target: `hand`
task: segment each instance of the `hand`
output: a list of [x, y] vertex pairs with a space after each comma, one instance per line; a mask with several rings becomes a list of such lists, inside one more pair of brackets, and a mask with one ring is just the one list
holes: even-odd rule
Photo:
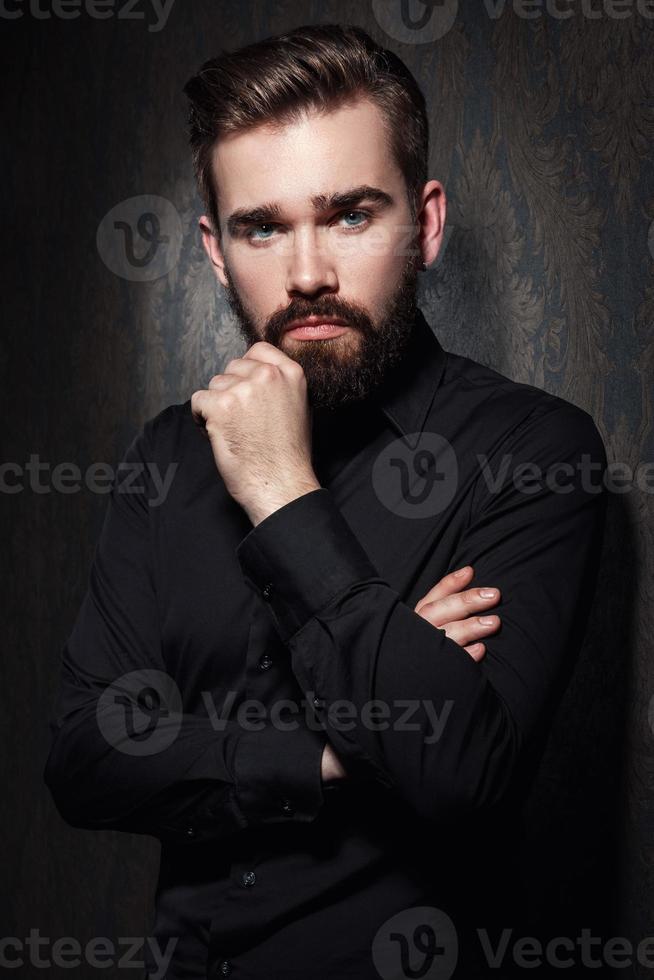
[[414, 611], [438, 628], [443, 628], [446, 635], [462, 646], [477, 663], [485, 656], [485, 646], [478, 638], [496, 632], [500, 625], [500, 616], [492, 615], [490, 624], [482, 624], [475, 614], [479, 612], [486, 616], [486, 611], [500, 601], [501, 595], [499, 589], [495, 588], [493, 597], [482, 597], [479, 592], [489, 587], [482, 587], [459, 591], [464, 584], [469, 583], [474, 573], [471, 565], [458, 570], [461, 574], [453, 572], [443, 577], [416, 605]]
[[347, 777], [348, 773], [343, 767], [338, 757], [328, 741], [324, 747], [321, 759], [321, 777], [323, 782]]
[[263, 341], [254, 344], [243, 357], [229, 361], [224, 373], [213, 376], [207, 390], [196, 391], [190, 400], [194, 420], [205, 429], [210, 440], [216, 465], [230, 494], [246, 511], [255, 525], [286, 503], [321, 486], [314, 472], [311, 459], [311, 411], [307, 395], [306, 377], [301, 366], [276, 347]]

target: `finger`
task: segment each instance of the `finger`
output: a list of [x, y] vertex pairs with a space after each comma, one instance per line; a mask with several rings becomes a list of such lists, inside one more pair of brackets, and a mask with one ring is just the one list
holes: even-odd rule
[[495, 615], [487, 617], [476, 617], [449, 624], [446, 628], [446, 634], [462, 647], [479, 641], [483, 638], [493, 634], [499, 630], [501, 623], [500, 617]]
[[464, 591], [437, 600], [433, 602], [423, 604], [415, 611], [422, 613], [426, 606], [430, 606], [428, 613], [431, 622], [439, 626], [445, 623], [464, 618], [491, 607], [500, 601], [501, 593], [499, 589], [488, 587], [481, 587]]
[[246, 352], [243, 359], [251, 361], [252, 360], [264, 363], [269, 363], [275, 365], [286, 373], [290, 372], [295, 373], [304, 373], [302, 368], [297, 362], [275, 346], [264, 341], [259, 341], [252, 345]]
[[473, 644], [462, 647], [478, 663], [485, 655], [486, 649], [484, 643], [478, 642]]
[[212, 400], [209, 392], [204, 389], [200, 389], [192, 394], [191, 399], [191, 409], [194, 422], [200, 427], [204, 427], [206, 418], [209, 408], [209, 404]]
[[414, 610], [417, 612], [419, 607], [424, 603], [437, 600], [458, 591], [470, 581], [474, 571], [472, 566], [467, 565], [446, 575], [437, 582], [424, 597], [420, 599]]
[[209, 383], [211, 390], [201, 389], [193, 393], [191, 399], [191, 408], [193, 420], [200, 430], [205, 436], [209, 435], [206, 428], [206, 421], [209, 416], [214, 399], [214, 390], [222, 390], [236, 383], [236, 378], [229, 379], [222, 375], [218, 375], [213, 377]]
[[208, 390], [224, 390], [232, 386], [238, 381], [237, 375], [220, 374], [212, 377], [208, 384]]
[[[471, 617], [467, 619], [448, 623], [444, 626], [436, 626], [462, 647], [478, 641], [487, 636], [497, 631], [501, 624], [500, 616], [494, 615], [486, 617]], [[422, 617], [430, 621], [426, 615]]]
[[278, 373], [279, 369], [277, 365], [271, 362], [251, 359], [247, 359], [244, 357], [231, 360], [225, 367], [223, 374], [215, 377], [227, 377], [234, 376], [248, 378], [254, 375], [261, 375], [264, 381], [267, 377], [272, 381]]

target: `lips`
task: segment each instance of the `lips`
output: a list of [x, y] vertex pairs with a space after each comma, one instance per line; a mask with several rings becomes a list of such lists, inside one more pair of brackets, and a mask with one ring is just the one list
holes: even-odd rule
[[299, 328], [306, 327], [314, 327], [320, 324], [328, 324], [338, 326], [348, 326], [347, 322], [341, 318], [330, 316], [313, 315], [301, 320], [295, 321], [285, 328], [285, 332]]

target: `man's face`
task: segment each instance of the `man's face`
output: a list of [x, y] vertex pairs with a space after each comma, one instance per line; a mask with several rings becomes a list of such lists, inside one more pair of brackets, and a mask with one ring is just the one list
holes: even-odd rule
[[[324, 115], [313, 113], [300, 121], [277, 129], [264, 126], [221, 140], [214, 151], [214, 175], [220, 194], [221, 242], [204, 240], [248, 346], [262, 339], [274, 345], [303, 366], [311, 405], [331, 408], [369, 396], [399, 360], [409, 339], [416, 308], [417, 270], [422, 258], [415, 245], [416, 225], [411, 216], [404, 180], [390, 153], [378, 108], [366, 100]], [[340, 319], [345, 323], [324, 336], [288, 332], [294, 322], [321, 315]], [[362, 187], [371, 189], [344, 202], [332, 198]]]

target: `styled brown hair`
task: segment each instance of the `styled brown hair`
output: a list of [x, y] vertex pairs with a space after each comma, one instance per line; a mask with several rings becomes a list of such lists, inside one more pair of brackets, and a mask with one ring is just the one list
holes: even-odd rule
[[308, 111], [328, 112], [366, 96], [380, 108], [385, 123], [389, 148], [405, 180], [412, 221], [416, 217], [420, 192], [427, 179], [429, 132], [424, 97], [414, 77], [398, 56], [376, 44], [365, 31], [354, 25], [325, 24], [301, 26], [287, 33], [264, 39], [231, 52], [224, 52], [206, 62], [182, 89], [189, 99], [189, 137], [198, 187], [217, 237], [221, 237], [218, 209], [218, 197], [211, 165], [212, 150], [220, 137], [261, 124], [282, 126], [297, 121]]

